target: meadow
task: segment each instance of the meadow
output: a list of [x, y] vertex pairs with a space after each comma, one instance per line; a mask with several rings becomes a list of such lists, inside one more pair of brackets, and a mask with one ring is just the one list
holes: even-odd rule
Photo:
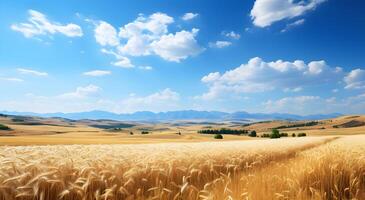
[[4, 200], [15, 199], [23, 200], [34, 199], [62, 199], [66, 200], [83, 199], [224, 199], [365, 199], [365, 135], [356, 136], [328, 136], [297, 138], [287, 138], [243, 141], [230, 141], [186, 143], [137, 144], [123, 145], [69, 145], [0, 147], [0, 199]]

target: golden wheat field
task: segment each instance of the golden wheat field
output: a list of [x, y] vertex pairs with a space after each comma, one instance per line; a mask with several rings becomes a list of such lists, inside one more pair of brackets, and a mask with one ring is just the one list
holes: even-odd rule
[[129, 145], [69, 145], [0, 147], [0, 199], [8, 200], [15, 199], [23, 200], [40, 199], [62, 199], [66, 200], [83, 199], [237, 199], [365, 199], [365, 135], [357, 136], [292, 138], [268, 140], [264, 140], [188, 143], [139, 144]]

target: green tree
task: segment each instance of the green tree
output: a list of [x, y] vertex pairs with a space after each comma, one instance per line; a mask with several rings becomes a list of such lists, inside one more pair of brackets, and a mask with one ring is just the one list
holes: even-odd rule
[[256, 131], [254, 130], [250, 132], [249, 136], [252, 137], [256, 137], [257, 135]]
[[220, 134], [215, 134], [214, 137], [214, 139], [223, 139], [223, 136]]
[[271, 132], [270, 138], [275, 139], [276, 138], [280, 138], [280, 133], [278, 129], [272, 129], [272, 134]]

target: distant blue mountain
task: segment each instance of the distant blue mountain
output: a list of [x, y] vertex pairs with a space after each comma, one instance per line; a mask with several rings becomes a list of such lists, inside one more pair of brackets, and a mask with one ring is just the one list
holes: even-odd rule
[[127, 114], [120, 114], [104, 111], [100, 111], [96, 110], [94, 111], [71, 113], [46, 113], [44, 114], [28, 112], [10, 112], [4, 111], [0, 113], [11, 115], [23, 115], [27, 116], [50, 117], [59, 117], [76, 120], [85, 119], [91, 119], [95, 120], [100, 119], [121, 120], [128, 121], [160, 121], [183, 120], [209, 120], [213, 121], [226, 120], [316, 120], [332, 118], [337, 117], [343, 115], [339, 113], [326, 114], [310, 115], [304, 116], [291, 114], [281, 113], [250, 113], [242, 111], [238, 112], [231, 113], [215, 111], [204, 111], [188, 110], [176, 111], [162, 112], [156, 113], [147, 111], [143, 111]]

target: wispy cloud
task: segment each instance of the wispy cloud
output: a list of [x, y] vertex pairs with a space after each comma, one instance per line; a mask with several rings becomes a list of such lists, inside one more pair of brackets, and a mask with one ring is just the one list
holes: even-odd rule
[[96, 76], [94, 77], [101, 76], [110, 75], [111, 73], [111, 71], [99, 70], [94, 70], [92, 71], [84, 72], [83, 75], [88, 76]]
[[48, 73], [44, 72], [37, 71], [35, 70], [20, 68], [18, 68], [17, 71], [22, 74], [26, 74], [38, 76], [48, 76]]
[[213, 42], [209, 43], [209, 47], [214, 48], [224, 48], [232, 45], [232, 42], [226, 41], [215, 41], [217, 42]]
[[184, 21], [188, 21], [193, 19], [197, 17], [198, 17], [199, 14], [195, 13], [188, 12], [190, 13], [186, 13], [181, 17]]
[[287, 24], [285, 28], [281, 30], [282, 33], [285, 32], [294, 27], [299, 26], [303, 24], [304, 24], [305, 20], [306, 19], [298, 19], [300, 20], [296, 20], [295, 22]]
[[23, 82], [24, 80], [19, 78], [7, 77], [0, 77], [0, 80], [14, 82]]
[[26, 37], [29, 38], [38, 35], [51, 35], [56, 33], [60, 33], [66, 36], [71, 37], [81, 37], [83, 34], [81, 27], [75, 24], [71, 23], [65, 25], [59, 24], [61, 23], [51, 21], [47, 19], [46, 15], [40, 12], [33, 10], [29, 10], [28, 12], [30, 16], [29, 15], [28, 22], [27, 22], [12, 24], [11, 27], [12, 30], [20, 32]]

